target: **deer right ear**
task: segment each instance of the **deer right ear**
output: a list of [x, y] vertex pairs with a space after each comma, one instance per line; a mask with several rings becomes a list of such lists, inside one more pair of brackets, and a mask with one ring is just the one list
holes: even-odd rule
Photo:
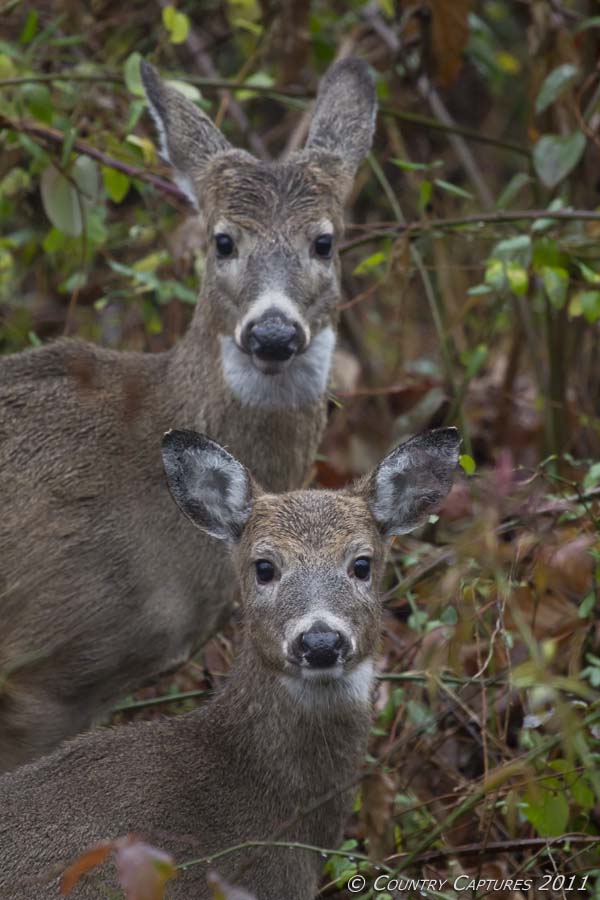
[[387, 538], [409, 532], [425, 522], [430, 514], [435, 512], [449, 493], [458, 464], [461, 438], [456, 428], [443, 428], [421, 434], [405, 442], [385, 457], [376, 469], [359, 484], [358, 488], [365, 498], [381, 533]]
[[330, 153], [338, 157], [347, 173], [353, 177], [356, 170], [369, 151], [372, 143], [377, 109], [377, 100], [373, 78], [367, 64], [359, 58], [346, 58], [333, 65], [322, 80], [319, 89], [305, 148]]
[[195, 183], [209, 159], [216, 154], [231, 149], [231, 145], [204, 112], [175, 88], [164, 82], [153, 65], [141, 60], [141, 76], [150, 111], [158, 133], [162, 158], [175, 168], [175, 181], [194, 206], [199, 207]]
[[217, 443], [194, 431], [174, 430], [166, 433], [162, 442], [162, 458], [171, 495], [184, 514], [197, 526], [207, 533], [232, 545], [238, 540], [250, 516], [253, 499], [253, 486], [248, 470], [229, 453]]

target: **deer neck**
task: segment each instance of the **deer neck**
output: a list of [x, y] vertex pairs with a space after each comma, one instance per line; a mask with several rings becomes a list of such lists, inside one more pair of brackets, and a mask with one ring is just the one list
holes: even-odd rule
[[[194, 428], [227, 445], [231, 451], [249, 467], [255, 476], [268, 490], [281, 491], [300, 486], [314, 457], [325, 421], [325, 397], [335, 337], [332, 326], [314, 337], [308, 350], [296, 358], [284, 372], [276, 375], [266, 375], [255, 370], [249, 355], [240, 352], [231, 336], [225, 333], [218, 316], [219, 305], [214, 296], [202, 293], [188, 331], [171, 353], [164, 388], [164, 404], [174, 427]], [[265, 440], [270, 450], [265, 454]]]

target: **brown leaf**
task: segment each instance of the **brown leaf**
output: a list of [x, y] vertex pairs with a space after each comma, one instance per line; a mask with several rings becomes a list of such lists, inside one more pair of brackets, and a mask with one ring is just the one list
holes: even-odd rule
[[462, 53], [468, 41], [469, 33], [468, 17], [472, 4], [472, 0], [428, 0], [432, 15], [432, 47], [439, 79], [442, 85], [448, 85], [454, 81], [462, 65]]
[[113, 841], [105, 841], [95, 845], [81, 855], [66, 869], [61, 878], [60, 887], [60, 894], [65, 895], [69, 894], [82, 876], [105, 861], [105, 860], [114, 848]]

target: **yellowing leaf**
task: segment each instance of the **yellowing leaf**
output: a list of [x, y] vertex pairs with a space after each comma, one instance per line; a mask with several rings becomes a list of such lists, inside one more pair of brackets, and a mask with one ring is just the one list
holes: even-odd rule
[[143, 157], [144, 163], [152, 165], [156, 163], [157, 158], [155, 146], [150, 139], [131, 134], [126, 137], [126, 142], [137, 148], [141, 151]]
[[172, 6], [168, 6], [163, 9], [162, 15], [163, 23], [169, 32], [169, 38], [172, 44], [179, 44], [185, 42], [188, 36], [190, 28], [190, 21], [186, 14], [178, 11]]

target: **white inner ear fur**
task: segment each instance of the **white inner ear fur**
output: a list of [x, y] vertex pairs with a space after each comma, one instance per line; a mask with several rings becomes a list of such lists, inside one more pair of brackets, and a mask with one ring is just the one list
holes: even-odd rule
[[264, 374], [256, 369], [249, 354], [242, 352], [233, 337], [220, 335], [222, 371], [229, 389], [244, 406], [270, 410], [293, 409], [308, 407], [320, 401], [327, 389], [336, 337], [332, 327], [326, 327], [313, 338], [306, 351], [296, 356], [286, 368], [274, 375]]
[[173, 168], [173, 176], [176, 183], [179, 188], [196, 210], [199, 210], [198, 198], [195, 190], [193, 181], [189, 175], [179, 170], [174, 167], [169, 152], [166, 127], [162, 118], [158, 110], [147, 96], [148, 108], [154, 123], [159, 139], [159, 154], [161, 158]]
[[382, 463], [376, 473], [375, 480], [375, 498], [371, 506], [373, 515], [379, 520], [399, 519], [398, 504], [399, 499], [397, 488], [394, 483], [394, 477], [410, 468], [411, 461], [407, 454], [398, 454], [393, 460]]
[[235, 330], [236, 343], [241, 344], [241, 340], [244, 329], [249, 322], [258, 319], [263, 313], [272, 308], [276, 309], [293, 321], [299, 323], [304, 330], [306, 343], [310, 343], [311, 333], [310, 326], [302, 315], [297, 305], [287, 294], [277, 289], [267, 289], [253, 302], [244, 316], [237, 324]]
[[[187, 456], [192, 458], [188, 463], [190, 474], [188, 488], [190, 497], [203, 505], [209, 518], [219, 524], [226, 525], [242, 516], [247, 505], [248, 483], [246, 474], [241, 466], [233, 460], [223, 456], [216, 451], [207, 450], [200, 453], [193, 449], [185, 451]], [[210, 477], [215, 474], [222, 475], [226, 482], [225, 488]]]

